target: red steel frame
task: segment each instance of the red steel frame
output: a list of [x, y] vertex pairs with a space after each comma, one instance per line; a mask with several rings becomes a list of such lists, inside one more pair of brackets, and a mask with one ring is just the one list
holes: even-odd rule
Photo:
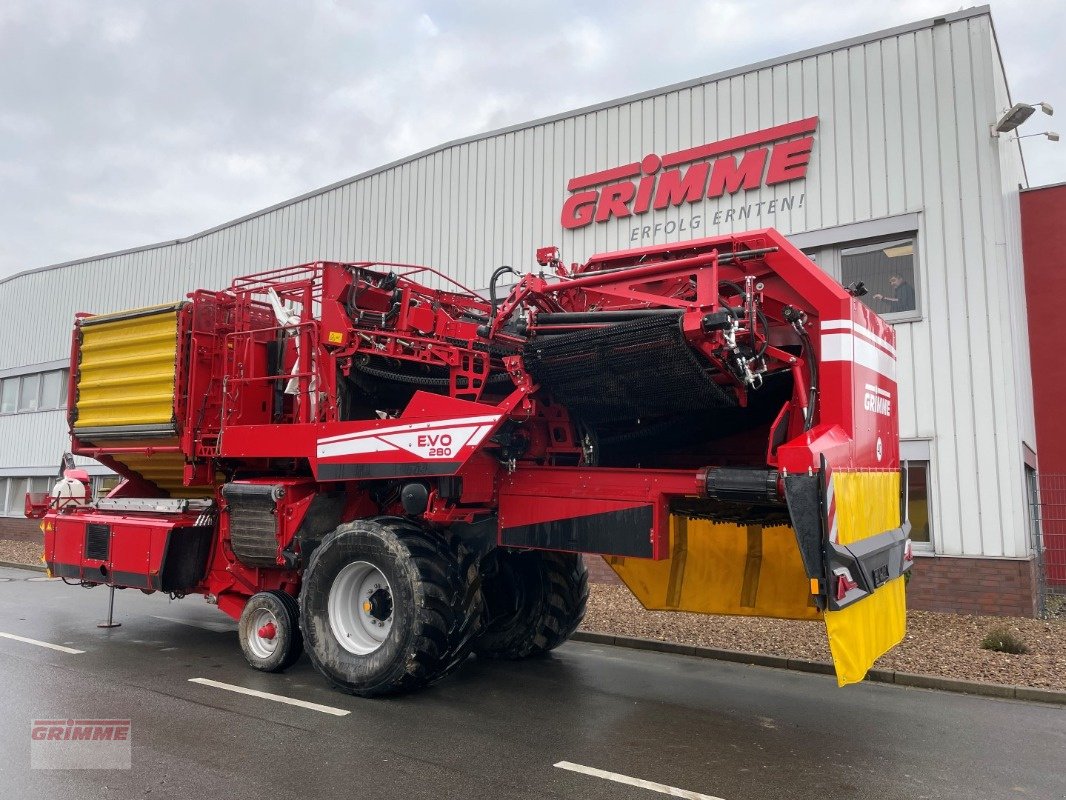
[[[439, 285], [451, 279], [430, 268], [394, 264], [317, 262], [238, 278], [227, 292], [195, 291], [178, 313], [179, 354], [175, 398], [177, 444], [132, 447], [82, 442], [75, 432], [73, 452], [95, 458], [125, 477], [110, 499], [166, 496], [123, 462], [123, 456], [183, 453], [185, 486], [207, 486], [216, 509], [206, 571], [187, 591], [203, 593], [236, 618], [248, 596], [265, 589], [298, 590], [301, 567], [293, 538], [316, 493], [341, 489], [345, 493], [344, 520], [380, 514], [405, 514], [398, 497], [378, 491], [384, 483], [424, 482], [429, 490], [423, 520], [440, 527], [499, 515], [499, 530], [630, 509], [649, 509], [649, 557], [667, 556], [670, 501], [702, 496], [706, 468], [738, 465], [796, 473], [817, 472], [823, 458], [836, 469], [899, 469], [894, 401], [889, 414], [869, 414], [863, 406], [870, 391], [894, 398], [894, 332], [775, 231], [770, 229], [603, 255], [565, 269], [553, 247], [538, 251], [538, 259], [555, 274], [526, 274], [498, 306], [464, 287], [436, 289], [414, 280], [428, 273]], [[704, 461], [674, 468], [604, 467], [588, 463], [577, 426], [564, 408], [550, 402], [526, 368], [521, 346], [546, 330], [541, 322], [552, 314], [677, 309], [685, 338], [743, 408], [753, 390], [733, 363], [725, 333], [706, 322], [725, 307], [739, 303], [735, 336], [754, 352], [763, 347], [762, 369], [792, 376], [792, 393], [771, 425], [730, 443], [742, 456], [711, 452]], [[168, 538], [206, 522], [198, 513], [126, 514], [70, 507], [46, 513], [46, 560], [60, 574], [90, 582], [123, 584], [162, 590]], [[247, 567], [231, 551], [223, 484], [230, 481], [265, 482], [288, 489], [278, 502], [277, 565]], [[339, 384], [380, 364], [427, 382], [395, 416], [344, 419]], [[127, 536], [108, 560], [90, 559], [82, 548], [85, 527], [93, 523], [143, 528], [148, 539]], [[282, 325], [270, 307], [271, 291], [300, 321]], [[520, 432], [521, 451], [509, 456], [500, 437], [508, 430]], [[77, 334], [72, 345], [71, 398], [76, 397]], [[722, 295], [723, 282], [735, 283], [742, 292]], [[281, 382], [297, 383], [291, 395], [278, 393]], [[799, 350], [800, 330], [807, 334], [810, 349]], [[578, 322], [562, 330], [581, 330], [591, 324]], [[767, 441], [780, 423], [784, 436]]]

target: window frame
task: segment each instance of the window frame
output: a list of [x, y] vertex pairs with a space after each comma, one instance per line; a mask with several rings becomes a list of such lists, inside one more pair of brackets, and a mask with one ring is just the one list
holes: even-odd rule
[[[0, 379], [0, 414], [13, 414], [18, 413], [18, 402], [21, 384], [21, 376], [16, 375]], [[9, 410], [3, 410], [3, 394], [9, 385], [13, 387], [13, 407]]]
[[[15, 413], [32, 413], [41, 410], [41, 373], [38, 372], [24, 374], [20, 376], [18, 400], [17, 408]], [[33, 394], [34, 407], [23, 407], [23, 401], [24, 395], [30, 379], [34, 379], [36, 384]]]
[[[40, 373], [39, 384], [39, 406], [38, 410], [54, 410], [62, 407], [61, 402], [63, 391], [63, 370], [48, 370]], [[58, 375], [58, 383], [53, 387], [49, 387], [49, 394], [46, 396], [46, 383], [49, 376]]]
[[[911, 540], [913, 552], [924, 555], [933, 555], [937, 552], [936, 543], [937, 528], [935, 521], [936, 480], [932, 442], [928, 439], [909, 439], [900, 441], [900, 466], [909, 476], [909, 464], [918, 463], [925, 465], [926, 482], [926, 514], [930, 537], [928, 542]], [[910, 498], [909, 487], [904, 487], [907, 493], [908, 519], [910, 519]]]
[[25, 494], [28, 490], [29, 482], [28, 476], [4, 476], [0, 478], [4, 485], [4, 496], [0, 496], [0, 517], [19, 518], [24, 516], [24, 506]]
[[[0, 404], [0, 416], [14, 414], [25, 414], [66, 409], [68, 403], [69, 377], [69, 368], [63, 367], [11, 375], [0, 379], [0, 403], [2, 403], [3, 391], [12, 391], [14, 404], [11, 410], [5, 410]], [[36, 380], [36, 408], [21, 407], [24, 388], [30, 380]], [[52, 375], [58, 375], [58, 383], [46, 392], [46, 380]]]
[[864, 252], [872, 252], [894, 246], [911, 245], [912, 251], [913, 280], [911, 284], [915, 294], [915, 309], [906, 311], [894, 312], [874, 311], [885, 320], [893, 324], [914, 322], [923, 320], [923, 293], [920, 289], [920, 277], [919, 240], [917, 231], [867, 239], [842, 242], [827, 247], [833, 251], [836, 270], [835, 279], [843, 284], [843, 258], [848, 255], [858, 255]]

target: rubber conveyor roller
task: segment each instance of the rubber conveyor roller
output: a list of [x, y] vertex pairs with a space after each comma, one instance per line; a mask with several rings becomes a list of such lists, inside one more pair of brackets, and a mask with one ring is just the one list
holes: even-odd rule
[[624, 422], [690, 412], [735, 406], [737, 401], [714, 382], [709, 371], [684, 339], [679, 312], [675, 314], [657, 314], [612, 325], [560, 335], [534, 338], [525, 347], [525, 363], [532, 376], [575, 416], [590, 425]]

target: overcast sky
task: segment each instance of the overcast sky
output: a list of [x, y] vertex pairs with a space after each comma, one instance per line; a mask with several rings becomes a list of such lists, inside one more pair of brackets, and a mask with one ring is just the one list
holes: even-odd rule
[[[468, 2], [461, 3], [253, 0], [245, 2], [122, 0], [0, 0], [0, 274], [187, 235], [449, 140], [743, 65], [959, 9], [951, 0], [904, 0], [895, 3], [830, 0], [720, 0], [716, 2]], [[1066, 4], [1059, 0], [992, 3], [993, 15], [1014, 100], [1047, 100], [1059, 109], [1059, 118], [1033, 117], [1022, 131], [1066, 130], [1066, 81], [1060, 56], [1066, 53]], [[1066, 180], [1066, 144], [1035, 137], [1023, 142], [1030, 186]]]

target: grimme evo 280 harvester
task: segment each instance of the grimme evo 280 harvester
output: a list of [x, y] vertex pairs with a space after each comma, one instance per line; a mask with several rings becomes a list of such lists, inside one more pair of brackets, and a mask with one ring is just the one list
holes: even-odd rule
[[[28, 498], [29, 513], [43, 516], [48, 570], [68, 580], [184, 595], [198, 592], [239, 622], [239, 640], [250, 665], [263, 671], [285, 670], [306, 648], [315, 667], [340, 689], [366, 696], [411, 689], [440, 679], [471, 654], [514, 659], [544, 653], [564, 642], [583, 618], [589, 588], [581, 553], [601, 554], [645, 607], [826, 621], [840, 684], [861, 679], [874, 659], [902, 639], [905, 623], [903, 573], [912, 565], [899, 461], [893, 330], [773, 229], [606, 254], [566, 269], [554, 247], [538, 250], [539, 274], [498, 268], [486, 299], [429, 268], [379, 263], [313, 263], [237, 278], [227, 291], [194, 291], [181, 303], [76, 319], [70, 377], [72, 452], [97, 459], [124, 479], [105, 498], [92, 500], [84, 474], [70, 469], [49, 496]], [[503, 298], [495, 287], [508, 272], [519, 278]]]

